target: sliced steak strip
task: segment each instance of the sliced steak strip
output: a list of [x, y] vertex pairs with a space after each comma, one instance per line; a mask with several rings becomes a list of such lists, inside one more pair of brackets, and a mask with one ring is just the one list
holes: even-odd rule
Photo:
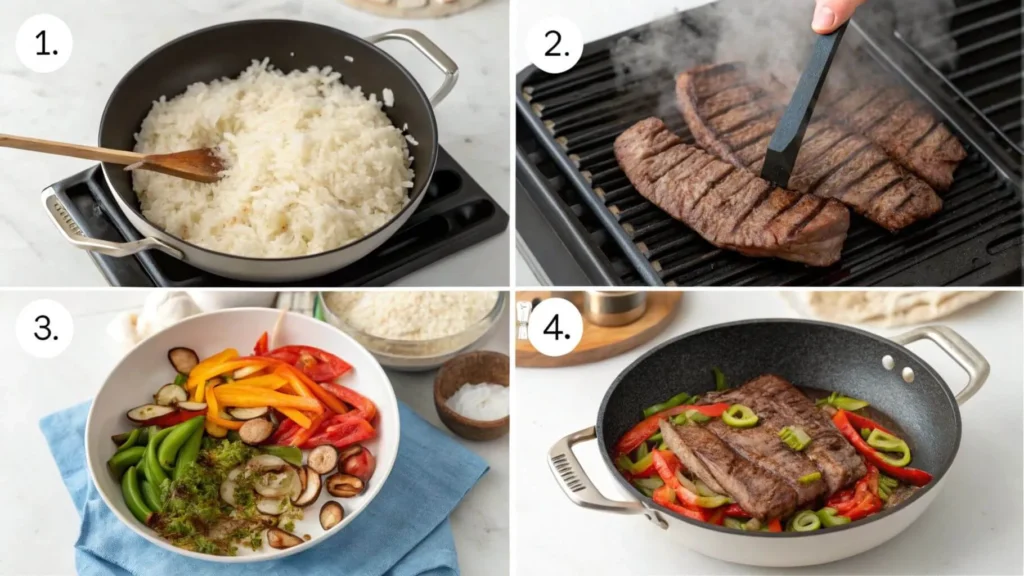
[[772, 187], [768, 183], [701, 150], [685, 144], [657, 118], [649, 118], [634, 125], [616, 139], [614, 148], [619, 165], [640, 194], [674, 218], [683, 222], [715, 246], [758, 257], [774, 257], [816, 266], [828, 266], [838, 261], [849, 225], [849, 213], [840, 203]]
[[[693, 425], [679, 426], [663, 423], [662, 432], [670, 449], [673, 445], [684, 446], [693, 458], [700, 461], [705, 473], [711, 475], [730, 497], [755, 518], [763, 521], [787, 516], [795, 510], [797, 505], [797, 495], [783, 480], [743, 458], [717, 436], [703, 427]], [[698, 477], [707, 482], [695, 469], [689, 468]], [[684, 456], [673, 451], [685, 464]], [[674, 437], [673, 444], [668, 442], [669, 437]]]
[[934, 117], [924, 105], [918, 102], [902, 87], [879, 88], [867, 87], [855, 90], [833, 102], [822, 102], [823, 108], [819, 113], [825, 114], [862, 134], [880, 147], [886, 154], [917, 175], [935, 189], [945, 191], [952, 186], [954, 174], [960, 163], [968, 156], [963, 146], [944, 124]]
[[[810, 124], [793, 172], [790, 187], [796, 191], [840, 200], [861, 214], [891, 231], [897, 231], [917, 221], [930, 217], [941, 209], [942, 201], [930, 186], [886, 157], [885, 151], [866, 137], [840, 123], [817, 117]], [[726, 131], [720, 130], [731, 112], [710, 120], [707, 111], [720, 108], [716, 102], [718, 94], [735, 86], [751, 84], [738, 65], [730, 64], [700, 67], [681, 74], [677, 81], [677, 102], [690, 129], [699, 144], [715, 155], [740, 168], [759, 171], [772, 133], [781, 115], [773, 98], [762, 98], [743, 108], [743, 113], [759, 119], [750, 121], [739, 128]], [[860, 156], [866, 156], [873, 162], [886, 163], [891, 165], [885, 176], [863, 178], [854, 170], [842, 170], [845, 165], [858, 165]], [[841, 142], [849, 153], [845, 158], [828, 152]], [[875, 127], [874, 117], [861, 119], [865, 130]], [[823, 189], [820, 185], [827, 176], [829, 187]], [[894, 110], [901, 102], [894, 97]], [[898, 179], [889, 178], [894, 173]]]
[[811, 503], [827, 492], [828, 488], [823, 479], [801, 484], [800, 478], [813, 474], [819, 470], [803, 453], [794, 452], [781, 442], [776, 432], [763, 425], [747, 429], [733, 428], [719, 419], [714, 419], [704, 427], [726, 443], [742, 457], [782, 479], [797, 494], [797, 508]]
[[854, 482], [867, 473], [862, 458], [834, 426], [825, 413], [816, 407], [810, 399], [785, 379], [772, 375], [766, 375], [754, 379], [736, 389], [706, 394], [700, 403], [728, 402], [745, 404], [759, 416], [759, 427], [765, 427], [771, 434], [776, 434], [785, 426], [800, 426], [812, 439], [811, 443], [802, 453], [811, 460], [822, 474], [830, 495]]
[[718, 482], [702, 462], [682, 441], [680, 437], [675, 431], [675, 427], [665, 419], [659, 422], [661, 432], [666, 445], [679, 459], [683, 465], [692, 475], [701, 480], [712, 490], [719, 494], [726, 494], [726, 490]]

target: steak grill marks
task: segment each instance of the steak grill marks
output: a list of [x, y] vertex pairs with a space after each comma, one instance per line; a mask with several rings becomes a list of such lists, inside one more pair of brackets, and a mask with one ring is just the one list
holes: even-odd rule
[[[792, 190], [828, 198], [836, 198], [890, 231], [895, 231], [934, 214], [941, 208], [942, 201], [925, 182], [906, 172], [877, 145], [844, 125], [816, 117], [809, 126], [790, 183]], [[716, 155], [739, 167], [759, 172], [771, 136], [782, 113], [770, 98], [763, 98], [710, 119], [707, 113], [709, 109], [720, 109], [717, 95], [750, 82], [741, 66], [731, 64], [700, 67], [680, 75], [677, 84], [677, 98], [681, 111], [698, 143]], [[838, 101], [856, 105], [865, 100], [861, 111], [873, 111], [871, 115], [860, 114], [855, 125], [892, 142], [903, 137], [884, 130], [889, 124], [883, 122], [872, 132], [872, 127], [878, 122], [877, 109], [890, 110], [888, 106], [880, 106], [871, 100], [891, 100], [892, 110], [908, 109], [901, 91], [889, 90], [880, 95], [851, 96]], [[878, 165], [877, 169], [865, 174], [868, 167]], [[922, 110], [915, 106], [912, 113]], [[917, 121], [915, 116], [907, 121]]]
[[614, 145], [616, 159], [629, 180], [641, 195], [673, 217], [685, 223], [714, 245], [752, 256], [770, 256], [817, 266], [827, 266], [838, 260], [849, 225], [849, 213], [837, 202], [773, 187], [759, 178], [692, 146], [686, 145], [658, 119], [650, 118], [639, 122], [620, 135]]

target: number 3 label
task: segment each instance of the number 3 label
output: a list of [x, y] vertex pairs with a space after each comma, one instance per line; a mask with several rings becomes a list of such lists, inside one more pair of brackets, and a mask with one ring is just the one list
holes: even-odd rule
[[15, 327], [17, 340], [24, 351], [36, 358], [53, 358], [59, 355], [70, 345], [73, 335], [73, 318], [64, 306], [53, 300], [44, 299], [35, 301], [26, 306], [19, 314]]
[[70, 29], [64, 21], [55, 16], [47, 14], [39, 14], [31, 17], [23, 23], [17, 34], [16, 41], [16, 51], [21, 62], [32, 71], [39, 73], [47, 73], [56, 71], [65, 65], [71, 57], [73, 41]]
[[580, 29], [572, 22], [562, 17], [551, 17], [543, 20], [532, 27], [527, 36], [527, 49], [531, 62], [540, 69], [551, 74], [557, 74], [565, 72], [573, 68], [579, 61], [582, 55], [583, 44]]

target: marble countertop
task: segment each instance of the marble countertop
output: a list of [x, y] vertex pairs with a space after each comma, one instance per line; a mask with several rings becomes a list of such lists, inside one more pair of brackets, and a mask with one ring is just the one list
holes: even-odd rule
[[[75, 573], [73, 545], [78, 535], [77, 513], [57, 471], [38, 426], [39, 418], [91, 398], [121, 355], [120, 348], [106, 334], [107, 325], [121, 311], [139, 309], [149, 291], [140, 290], [90, 291], [8, 292], [0, 301], [0, 325], [11, 326], [21, 309], [36, 298], [49, 298], [61, 302], [73, 315], [75, 337], [67, 350], [55, 360], [36, 359], [25, 354], [17, 343], [12, 330], [0, 330], [0, 349], [5, 350], [6, 373], [0, 391], [0, 451], [10, 462], [18, 462], [21, 469], [36, 472], [30, 484], [22, 478], [0, 473], [0, 506], [5, 512], [5, 521], [0, 524], [0, 574], [47, 575]], [[454, 512], [450, 518], [461, 570], [466, 576], [507, 574], [509, 570], [509, 446], [507, 437], [488, 442], [457, 441], [486, 460], [491, 468]], [[397, 397], [433, 425], [450, 434], [436, 415], [433, 399], [433, 372], [417, 374], [389, 372]], [[493, 331], [480, 347], [508, 353], [509, 332], [500, 328]], [[508, 312], [497, 326], [508, 326]]]
[[[407, 26], [425, 32], [460, 65], [460, 82], [436, 111], [441, 144], [508, 213], [510, 164], [509, 151], [508, 0], [490, 0], [464, 13], [438, 20], [389, 20], [354, 10], [338, 0], [106, 0], [98, 3], [75, 0], [5, 0], [0, 11], [0, 128], [5, 133], [95, 145], [101, 112], [114, 85], [144, 55], [178, 36], [218, 23], [255, 18], [289, 18], [325, 23], [362, 36]], [[26, 152], [0, 149], [0, 192], [5, 198], [0, 214], [0, 286], [104, 286], [105, 281], [86, 254], [66, 243], [46, 215], [40, 203], [39, 191], [53, 183], [90, 167], [93, 162]], [[508, 286], [510, 236], [508, 231], [401, 279], [397, 284], [411, 286], [461, 285]], [[75, 46], [69, 63], [52, 74], [37, 74], [24, 67], [15, 54], [14, 39], [21, 22], [37, 13], [50, 13], [66, 21], [72, 32]], [[400, 43], [389, 42], [382, 45], [419, 79], [429, 95], [440, 83], [440, 74], [421, 54]]]
[[[517, 369], [513, 410], [516, 414], [515, 476], [517, 491], [515, 498], [517, 551], [517, 571], [524, 574], [586, 574], [590, 576], [632, 574], [768, 575], [929, 574], [1021, 574], [1024, 569], [1021, 556], [1022, 454], [1022, 300], [1020, 292], [1006, 292], [934, 323], [950, 326], [975, 346], [991, 363], [991, 374], [984, 387], [961, 408], [963, 434], [956, 461], [945, 477], [943, 491], [918, 520], [892, 541], [870, 551], [839, 562], [800, 569], [762, 569], [717, 561], [688, 550], [683, 543], [639, 516], [625, 516], [584, 509], [572, 504], [556, 483], [543, 457], [555, 442], [569, 433], [594, 425], [600, 403], [612, 379], [643, 353], [670, 338], [707, 325], [752, 318], [796, 317], [779, 292], [747, 291], [743, 292], [685, 292], [677, 315], [655, 341], [612, 359], [579, 367], [556, 369]], [[580, 444], [574, 452], [596, 488], [613, 501], [629, 498], [603, 463], [595, 441]], [[936, 370], [956, 392], [966, 384], [967, 375], [932, 343], [915, 343], [909, 347]], [[871, 330], [888, 336], [903, 333], [905, 329]]]

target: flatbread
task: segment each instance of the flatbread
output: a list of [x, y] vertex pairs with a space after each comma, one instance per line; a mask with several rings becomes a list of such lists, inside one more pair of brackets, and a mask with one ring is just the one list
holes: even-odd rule
[[826, 292], [806, 292], [801, 295], [809, 311], [818, 318], [834, 322], [868, 324], [881, 327], [897, 327], [928, 322], [944, 317], [989, 297], [995, 292], [975, 291], [830, 291]]

